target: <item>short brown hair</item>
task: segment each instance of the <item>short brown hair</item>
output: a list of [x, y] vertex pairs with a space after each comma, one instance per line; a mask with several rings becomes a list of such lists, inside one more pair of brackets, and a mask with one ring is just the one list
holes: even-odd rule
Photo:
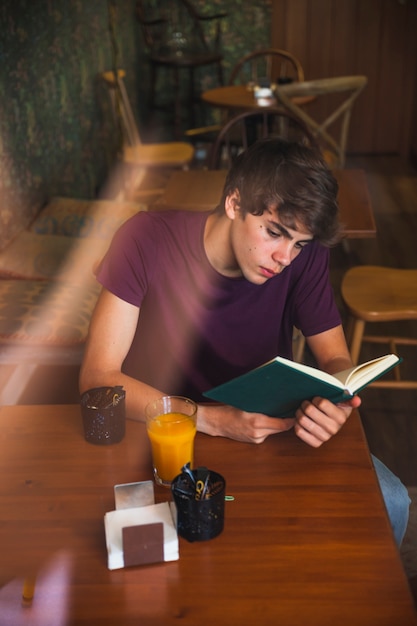
[[238, 156], [228, 172], [218, 210], [223, 211], [226, 198], [237, 190], [240, 198], [240, 209], [243, 215], [249, 213], [261, 216], [266, 209], [276, 209], [283, 224], [294, 229], [296, 222], [300, 222], [314, 238], [329, 247], [336, 244], [341, 239], [341, 226], [339, 221], [337, 200], [338, 184], [324, 160], [319, 149], [296, 142], [292, 142], [277, 138], [260, 139]]

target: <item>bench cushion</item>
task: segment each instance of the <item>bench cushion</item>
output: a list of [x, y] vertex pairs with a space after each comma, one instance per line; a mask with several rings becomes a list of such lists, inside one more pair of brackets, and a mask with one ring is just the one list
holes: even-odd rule
[[53, 279], [64, 280], [73, 283], [78, 283], [91, 275], [97, 263], [101, 260], [109, 245], [109, 239], [65, 237], [57, 235], [41, 235], [26, 231], [22, 231], [9, 245], [6, 249], [0, 252], [0, 278], [32, 279], [41, 280]]
[[139, 211], [147, 210], [147, 205], [131, 202], [119, 202], [107, 200], [88, 200], [60, 197], [54, 197], [45, 205], [31, 225], [29, 230], [34, 233], [46, 235], [58, 235], [70, 237], [89, 237], [110, 239], [122, 223]]
[[91, 316], [100, 291], [100, 286], [94, 279], [83, 285], [73, 285], [48, 281], [8, 280], [0, 280], [0, 344], [12, 344], [21, 342], [25, 344], [69, 346], [84, 343], [86, 339]]

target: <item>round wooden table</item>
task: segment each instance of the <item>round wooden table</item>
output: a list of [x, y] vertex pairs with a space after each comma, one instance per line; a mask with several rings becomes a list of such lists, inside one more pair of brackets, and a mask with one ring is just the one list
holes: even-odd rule
[[[281, 106], [275, 98], [255, 98], [254, 91], [250, 89], [245, 85], [229, 85], [208, 90], [202, 93], [202, 100], [214, 106], [230, 109], [250, 110], [255, 109], [269, 107], [276, 107]], [[294, 102], [301, 105], [307, 104], [315, 99], [313, 95], [294, 98]]]

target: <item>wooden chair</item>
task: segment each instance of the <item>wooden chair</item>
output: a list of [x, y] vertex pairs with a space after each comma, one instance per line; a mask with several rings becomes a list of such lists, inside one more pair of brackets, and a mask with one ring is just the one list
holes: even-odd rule
[[[126, 187], [131, 190], [139, 185], [143, 178], [146, 171], [150, 169], [175, 168], [187, 169], [194, 157], [194, 148], [190, 143], [180, 142], [142, 143], [139, 132], [124, 82], [125, 70], [120, 69], [116, 72], [112, 71], [104, 72], [101, 76], [109, 91], [114, 115], [117, 124], [119, 124], [123, 135], [122, 162], [129, 165], [136, 173], [132, 181], [130, 176]], [[163, 187], [145, 190], [141, 195], [151, 195], [162, 192]]]
[[[364, 335], [365, 324], [374, 322], [396, 322], [404, 320], [417, 320], [417, 269], [398, 269], [376, 266], [357, 266], [348, 270], [342, 279], [341, 292], [349, 314], [347, 337], [353, 363], [357, 364], [363, 342], [388, 344], [392, 353], [396, 353], [398, 345], [408, 345], [417, 346], [417, 338], [381, 335]], [[378, 387], [408, 389], [417, 389], [417, 380], [402, 380], [400, 376], [400, 368], [396, 367], [394, 371], [395, 380], [385, 379], [372, 383], [372, 387]]]
[[141, 27], [150, 66], [150, 110], [159, 108], [156, 99], [156, 87], [158, 69], [165, 68], [173, 73], [173, 83], [174, 105], [174, 123], [177, 137], [179, 136], [181, 123], [181, 93], [180, 70], [188, 70], [188, 91], [187, 110], [191, 126], [195, 126], [194, 117], [194, 106], [197, 100], [198, 91], [195, 82], [195, 70], [202, 67], [215, 66], [219, 84], [223, 85], [223, 71], [222, 67], [223, 55], [221, 48], [221, 24], [227, 13], [220, 11], [214, 14], [203, 14], [198, 12], [190, 0], [171, 0], [160, 4], [164, 7], [157, 16], [153, 15], [150, 3], [139, 0], [136, 4], [136, 15]]
[[[288, 51], [274, 48], [263, 48], [244, 55], [232, 68], [228, 82], [229, 85], [240, 84], [250, 84], [254, 87], [264, 80], [272, 84], [279, 83], [283, 84], [294, 81], [304, 81], [304, 71], [300, 61]], [[230, 117], [227, 111], [223, 111], [221, 123], [186, 130], [185, 135], [190, 141], [208, 144], [212, 144], [222, 127]]]
[[[275, 93], [277, 100], [289, 111], [300, 118], [309, 128], [321, 145], [326, 159], [331, 167], [344, 167], [345, 163], [346, 150], [353, 104], [364, 89], [367, 83], [367, 76], [346, 76], [291, 83], [276, 86]], [[316, 120], [302, 107], [292, 99], [299, 96], [328, 97], [328, 102], [331, 112], [325, 115], [324, 119]], [[340, 133], [335, 131], [333, 125], [337, 120], [340, 124]], [[347, 94], [345, 98], [341, 101], [339, 96], [343, 93]], [[329, 127], [333, 127], [333, 135], [328, 131]]]
[[310, 145], [317, 145], [314, 137], [305, 124], [292, 114], [277, 108], [266, 108], [262, 110], [247, 111], [236, 115], [223, 125], [214, 142], [209, 155], [209, 169], [228, 169], [238, 154], [256, 140], [270, 136], [278, 136], [289, 139], [305, 142]]
[[296, 57], [286, 50], [270, 48], [266, 48], [251, 52], [244, 56], [236, 63], [231, 72], [229, 80], [229, 84], [249, 84], [258, 85], [260, 81], [267, 80], [272, 84], [285, 84], [297, 81], [304, 81], [304, 71], [300, 61]]

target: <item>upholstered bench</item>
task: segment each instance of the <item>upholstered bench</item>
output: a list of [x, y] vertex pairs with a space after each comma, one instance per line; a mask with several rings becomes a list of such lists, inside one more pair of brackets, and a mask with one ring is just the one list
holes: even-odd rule
[[21, 231], [0, 254], [0, 278], [33, 279], [37, 280], [52, 279], [78, 283], [90, 275], [104, 254], [114, 233], [121, 224], [138, 211], [147, 209], [144, 204], [104, 201], [91, 201], [66, 198], [53, 198], [41, 211], [28, 230]]
[[37, 366], [44, 363], [63, 364], [80, 364], [90, 320], [100, 289], [94, 277], [94, 268], [106, 251], [114, 233], [123, 222], [138, 211], [147, 209], [146, 205], [124, 202], [79, 200], [68, 198], [53, 198], [41, 211], [29, 228], [19, 233], [0, 254], [0, 364], [16, 365], [15, 374], [0, 392], [0, 402], [7, 404], [16, 402]]
[[[87, 335], [90, 318], [98, 296], [100, 287], [96, 280], [89, 281], [81, 285], [45, 280], [24, 280], [2, 279], [0, 283], [0, 346], [21, 344], [27, 346], [61, 346], [61, 347], [78, 345], [85, 342]], [[38, 354], [40, 361], [42, 357], [38, 349]]]
[[91, 237], [103, 239], [110, 239], [119, 226], [130, 217], [139, 211], [147, 210], [147, 205], [133, 202], [120, 202], [108, 200], [88, 200], [60, 197], [54, 197], [44, 206], [29, 228], [31, 232], [44, 235], [58, 235], [70, 237]]
[[4, 383], [0, 390], [0, 404], [14, 404], [18, 402], [39, 366], [53, 365], [54, 371], [61, 366], [80, 366], [88, 331], [90, 319], [100, 290], [99, 284], [93, 279], [82, 284], [72, 284], [61, 281], [2, 279], [0, 283], [0, 364], [13, 373]]

